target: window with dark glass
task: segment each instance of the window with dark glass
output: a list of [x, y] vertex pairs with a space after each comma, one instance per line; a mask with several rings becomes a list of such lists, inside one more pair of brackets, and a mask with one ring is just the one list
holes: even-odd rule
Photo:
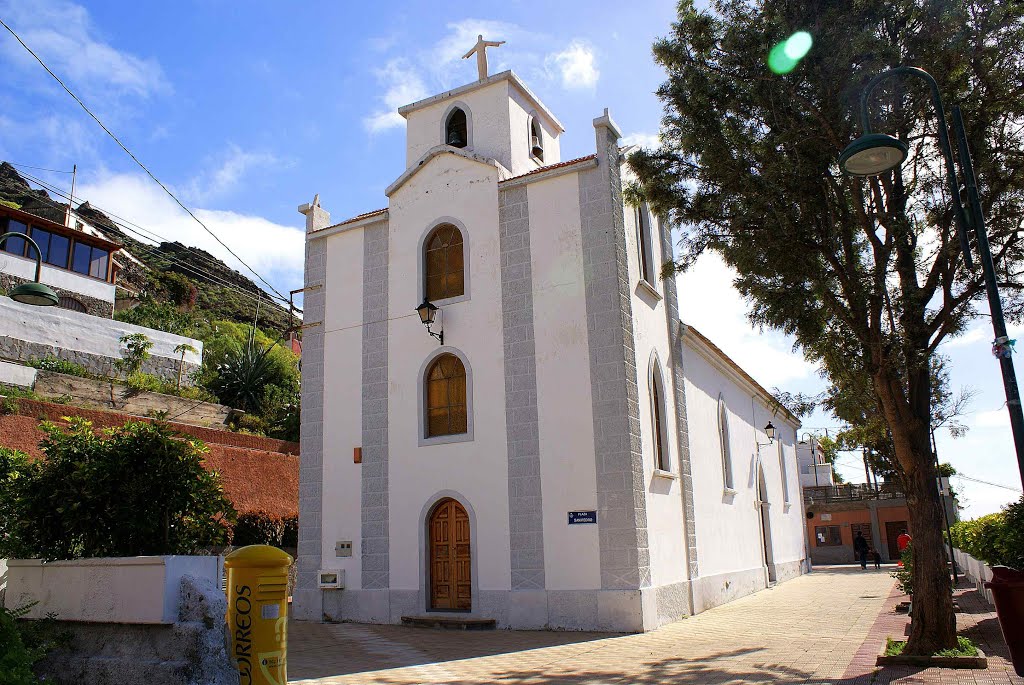
[[[24, 256], [27, 242], [22, 238], [12, 237], [6, 240], [3, 245], [3, 250], [9, 253], [21, 256]], [[7, 232], [27, 234], [27, 225], [13, 220], [10, 220]]]
[[68, 265], [70, 246], [70, 239], [65, 236], [54, 233], [50, 235], [47, 256], [43, 258], [48, 264], [67, 269]]
[[91, 252], [91, 246], [77, 241], [74, 246], [72, 261], [72, 270], [85, 275], [89, 275]]
[[637, 208], [636, 216], [638, 253], [640, 269], [640, 275], [642, 279], [653, 285], [655, 281], [655, 277], [651, 269], [653, 261], [650, 254], [651, 244], [650, 220], [646, 206], [642, 205]]
[[837, 546], [842, 545], [841, 534], [841, 530], [839, 526], [815, 526], [815, 532], [816, 546]]
[[430, 437], [466, 433], [468, 429], [467, 398], [467, 387], [465, 367], [459, 358], [450, 354], [445, 354], [438, 357], [429, 368], [426, 375], [426, 435]]
[[661, 384], [660, 369], [654, 368], [651, 386], [652, 409], [655, 455], [655, 467], [665, 471], [670, 471], [670, 464], [664, 444], [663, 405], [663, 394]]
[[450, 224], [442, 224], [430, 235], [425, 244], [425, 296], [432, 301], [463, 295], [465, 290], [463, 247], [463, 238], [458, 228]]
[[[32, 226], [29, 234], [38, 246], [41, 259], [45, 262], [48, 261], [49, 240], [52, 234], [48, 231]], [[29, 250], [29, 257], [34, 258], [35, 256], [32, 250]]]
[[465, 148], [468, 144], [468, 130], [466, 113], [460, 108], [456, 108], [449, 114], [445, 128], [446, 130], [445, 141], [448, 145], [460, 148]]

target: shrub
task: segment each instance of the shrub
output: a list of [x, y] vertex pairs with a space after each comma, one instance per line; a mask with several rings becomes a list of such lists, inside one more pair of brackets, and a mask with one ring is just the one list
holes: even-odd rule
[[134, 390], [158, 393], [206, 402], [216, 402], [217, 398], [208, 391], [202, 388], [186, 386], [179, 388], [176, 383], [155, 375], [139, 371], [129, 375], [125, 380], [125, 385]]
[[40, 443], [46, 458], [20, 467], [11, 487], [14, 494], [8, 541], [0, 541], [0, 556], [31, 556], [52, 560], [84, 557], [194, 554], [226, 542], [223, 521], [232, 521], [236, 514], [223, 492], [219, 475], [205, 470], [202, 464], [205, 446], [197, 441], [181, 439], [164, 425], [133, 422], [95, 434], [89, 421], [73, 417], [65, 428], [48, 422], [42, 425], [47, 437]]
[[297, 548], [298, 538], [298, 516], [288, 516], [283, 519], [283, 532], [281, 546], [288, 548]]
[[123, 357], [115, 362], [115, 367], [128, 377], [141, 371], [143, 362], [150, 356], [149, 351], [154, 345], [144, 333], [122, 335], [118, 341], [123, 347], [121, 353]]
[[34, 675], [33, 666], [51, 650], [66, 643], [69, 639], [69, 633], [58, 630], [54, 614], [48, 614], [45, 619], [30, 621], [18, 621], [34, 604], [30, 604], [13, 610], [0, 606], [0, 683], [7, 685], [37, 685], [43, 682]]
[[239, 432], [261, 436], [265, 436], [268, 428], [267, 424], [261, 417], [250, 414], [243, 414], [235, 420], [235, 429]]
[[913, 557], [912, 544], [909, 544], [901, 554], [902, 567], [899, 567], [889, 574], [896, 580], [901, 592], [907, 595], [913, 595]]
[[283, 520], [265, 512], [260, 511], [240, 514], [234, 527], [232, 545], [236, 547], [258, 544], [269, 545], [277, 547], [281, 547], [284, 530]]
[[1001, 512], [980, 517], [972, 520], [958, 522], [950, 528], [954, 546], [964, 552], [992, 566], [1001, 565], [1024, 568], [1024, 496], [1019, 501], [1009, 505]]
[[67, 360], [54, 357], [46, 357], [42, 359], [32, 359], [25, 363], [29, 366], [41, 370], [88, 378], [94, 377], [96, 375], [88, 371], [84, 366]]

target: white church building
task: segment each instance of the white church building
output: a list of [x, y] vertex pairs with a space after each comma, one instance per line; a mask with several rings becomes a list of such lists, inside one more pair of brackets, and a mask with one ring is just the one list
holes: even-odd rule
[[306, 216], [306, 247], [298, 571], [293, 611], [297, 619], [396, 623], [407, 617], [436, 616], [491, 620], [503, 628], [645, 631], [794, 577], [808, 570], [796, 448], [798, 421], [708, 339], [679, 320], [699, 292], [677, 294], [675, 278], [660, 279], [661, 264], [673, 258], [669, 226], [646, 209], [623, 201], [628, 174], [618, 128], [606, 110], [594, 121], [595, 153], [562, 162], [559, 143], [564, 126], [511, 70], [478, 81], [400, 108], [407, 123], [406, 170], [386, 189], [387, 207], [334, 224], [317, 200], [298, 209]]

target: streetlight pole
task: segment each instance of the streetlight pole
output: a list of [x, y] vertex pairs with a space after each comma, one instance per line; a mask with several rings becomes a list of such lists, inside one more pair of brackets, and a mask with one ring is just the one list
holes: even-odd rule
[[874, 176], [900, 166], [907, 156], [908, 145], [890, 136], [871, 132], [868, 104], [871, 92], [882, 80], [903, 75], [914, 76], [925, 81], [929, 86], [938, 121], [938, 143], [945, 161], [947, 179], [963, 257], [968, 270], [973, 267], [967, 229], [973, 228], [976, 236], [995, 337], [993, 348], [999, 358], [1019, 471], [1024, 484], [1024, 411], [1022, 407], [1008, 338], [982, 209], [962, 118], [959, 107], [953, 107], [953, 129], [957, 140], [961, 172], [970, 208], [969, 214], [965, 213], [961, 202], [960, 183], [957, 174], [938, 85], [934, 78], [924, 70], [914, 67], [898, 67], [875, 76], [866, 86], [861, 99], [861, 119], [864, 135], [849, 145], [840, 156], [840, 165], [846, 173], [856, 176]]

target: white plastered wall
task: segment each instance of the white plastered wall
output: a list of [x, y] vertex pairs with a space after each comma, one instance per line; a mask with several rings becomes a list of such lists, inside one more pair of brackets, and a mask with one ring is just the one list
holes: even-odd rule
[[[779, 457], [775, 444], [759, 448], [770, 505], [771, 535], [774, 565], [781, 571], [799, 564], [804, 555], [802, 510], [800, 505], [794, 446], [796, 424], [773, 410], [723, 363], [714, 363], [698, 350], [699, 344], [686, 337], [684, 360], [691, 466], [693, 478], [700, 581], [695, 600], [697, 611], [714, 606], [765, 586], [767, 579], [764, 562], [760, 513], [757, 503], [757, 443], [768, 443], [763, 428], [770, 420], [778, 427], [788, 464], [790, 503], [788, 507], [783, 503]], [[727, 493], [724, 486], [718, 426], [718, 397], [724, 397], [729, 415], [729, 431], [734, 494]]]
[[[389, 458], [390, 589], [395, 590], [419, 590], [424, 574], [422, 558], [423, 509], [438, 492], [456, 492], [469, 503], [475, 515], [473, 589], [481, 591], [510, 589], [509, 527], [503, 347], [496, 168], [447, 153], [432, 159], [390, 198], [389, 219]], [[467, 229], [470, 298], [443, 307], [441, 314], [446, 346], [457, 348], [469, 360], [472, 389], [473, 440], [420, 446], [420, 370], [426, 358], [437, 350], [438, 342], [427, 335], [414, 310], [421, 300], [417, 281], [420, 239], [429, 226], [442, 217], [453, 217]]]
[[443, 121], [453, 104], [462, 103], [467, 107], [467, 117], [471, 119], [471, 141], [465, 150], [500, 161], [508, 169], [511, 165], [511, 153], [509, 137], [509, 81], [501, 80], [490, 85], [454, 98], [445, 99], [410, 113], [407, 120], [407, 149], [406, 166], [410, 167], [431, 148], [447, 142], [443, 139]]
[[580, 216], [578, 175], [570, 174], [528, 185], [528, 192], [541, 473], [542, 486], [545, 576], [547, 590], [599, 589], [601, 585], [598, 527], [593, 525], [567, 525], [568, 511], [597, 510], [595, 453]]
[[[361, 466], [354, 463], [353, 450], [362, 442], [362, 371], [363, 229], [357, 228], [326, 237], [326, 303], [324, 327], [324, 391], [322, 519], [322, 569], [345, 569], [347, 588], [359, 590], [361, 574]], [[352, 557], [336, 557], [335, 546], [338, 541], [352, 541]]]
[[[652, 587], [687, 581], [687, 542], [679, 476], [680, 464], [680, 450], [677, 437], [677, 417], [672, 386], [671, 354], [664, 298], [664, 285], [660, 280], [652, 285], [659, 295], [651, 292], [641, 281], [636, 225], [636, 208], [626, 203], [624, 210], [624, 225], [632, 302], [641, 435], [642, 442]], [[669, 451], [670, 473], [656, 472], [650, 377], [653, 353], [659, 361], [663, 385], [664, 429], [664, 447]], [[660, 265], [672, 256], [663, 255], [660, 236], [661, 225], [655, 217], [651, 217], [651, 256], [655, 272], [660, 274]], [[624, 182], [630, 180], [627, 173]]]

